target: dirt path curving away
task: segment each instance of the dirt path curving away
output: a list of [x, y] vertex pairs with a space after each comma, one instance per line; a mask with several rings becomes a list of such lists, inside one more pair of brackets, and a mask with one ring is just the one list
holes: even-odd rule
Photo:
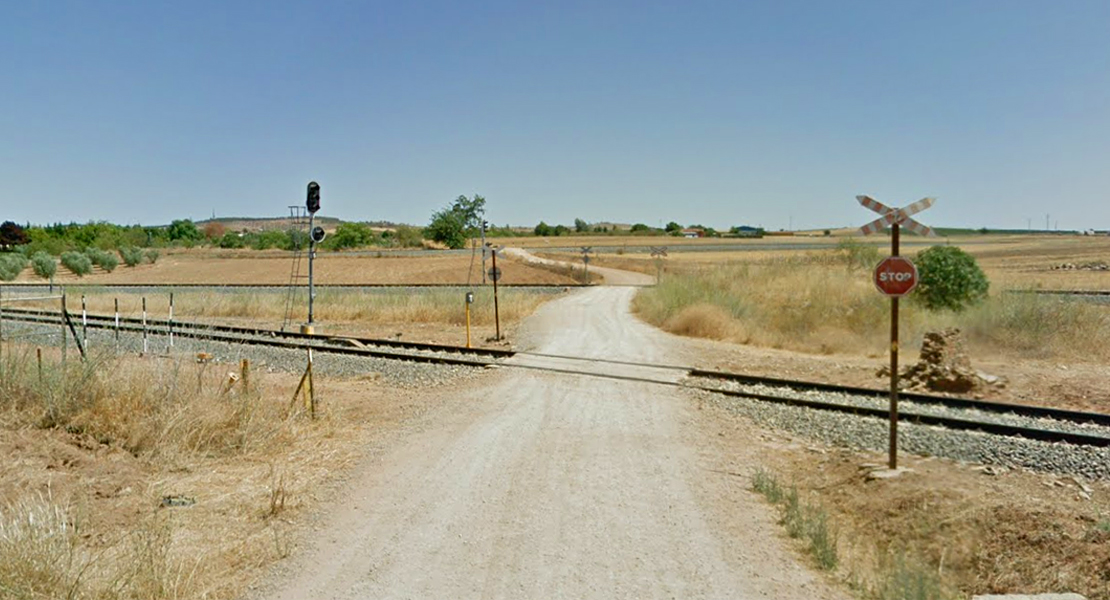
[[[655, 284], [655, 278], [646, 274], [610, 268], [592, 266], [589, 271], [601, 275], [604, 280], [604, 285], [611, 285], [646, 286]], [[569, 266], [575, 269], [581, 269], [582, 265], [578, 263], [571, 263], [539, 257], [522, 248], [505, 248], [500, 252], [518, 259], [525, 263], [564, 266]]]
[[[454, 406], [388, 453], [363, 466], [353, 480], [351, 493], [323, 520], [309, 547], [296, 554], [258, 599], [439, 598], [841, 598], [788, 551], [766, 507], [738, 483], [725, 494], [721, 475], [710, 473], [699, 439], [705, 439], [694, 403], [679, 389], [629, 381], [504, 367], [482, 378], [481, 384], [443, 397]], [[637, 321], [628, 311], [634, 287], [597, 287], [545, 304], [522, 328], [525, 343], [537, 352], [631, 361], [666, 363], [671, 337]], [[614, 375], [644, 375], [635, 367], [596, 360], [590, 368]], [[521, 363], [539, 364], [548, 359], [561, 369], [567, 361], [522, 355]]]

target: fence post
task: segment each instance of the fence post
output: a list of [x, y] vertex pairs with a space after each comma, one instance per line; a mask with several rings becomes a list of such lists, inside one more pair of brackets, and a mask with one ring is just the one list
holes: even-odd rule
[[143, 348], [142, 356], [145, 356], [148, 352], [148, 342], [147, 319], [147, 307], [145, 295], [142, 299], [142, 326]]
[[241, 377], [243, 384], [243, 391], [245, 394], [249, 393], [250, 387], [250, 364], [249, 359], [243, 358], [241, 361]]
[[169, 296], [169, 347], [172, 349], [174, 345], [173, 318], [174, 320], [174, 295], [172, 291]]
[[114, 325], [115, 329], [114, 332], [115, 338], [116, 348], [117, 354], [119, 350], [120, 322], [119, 305], [118, 298], [114, 298], [114, 308], [115, 312], [114, 317]]
[[2, 368], [3, 346], [3, 333], [2, 329], [3, 317], [3, 286], [0, 286], [0, 368]]
[[64, 375], [65, 370], [68, 348], [65, 317], [66, 309], [66, 294], [63, 287], [60, 303], [59, 319], [61, 330], [61, 360], [63, 373]]
[[82, 339], [84, 347], [87, 348], [88, 346], [87, 331], [87, 312], [86, 297], [83, 293], [81, 297], [82, 309]]

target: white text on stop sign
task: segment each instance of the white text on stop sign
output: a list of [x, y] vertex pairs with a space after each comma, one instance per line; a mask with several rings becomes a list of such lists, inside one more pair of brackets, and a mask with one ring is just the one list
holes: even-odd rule
[[913, 278], [913, 274], [908, 272], [883, 272], [879, 274], [879, 280], [882, 282], [903, 282], [908, 281]]

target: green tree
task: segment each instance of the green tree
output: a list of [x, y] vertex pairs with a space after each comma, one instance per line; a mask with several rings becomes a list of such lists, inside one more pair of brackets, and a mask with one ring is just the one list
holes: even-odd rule
[[143, 253], [141, 249], [133, 246], [126, 246], [121, 248], [119, 252], [126, 266], [130, 267], [134, 267], [141, 263], [143, 259]]
[[459, 214], [462, 220], [467, 235], [473, 236], [479, 232], [484, 214], [485, 203], [485, 199], [476, 193], [471, 200], [461, 194], [452, 205], [451, 210]]
[[466, 246], [466, 230], [464, 218], [462, 214], [453, 210], [449, 207], [433, 214], [432, 219], [425, 231], [425, 236], [430, 239], [443, 244], [453, 249], [459, 249]]
[[12, 281], [23, 271], [27, 264], [28, 260], [24, 255], [17, 253], [6, 254], [0, 255], [0, 280], [7, 281]]
[[633, 233], [647, 232], [651, 230], [646, 224], [641, 223], [637, 223], [632, 225], [630, 231]]
[[174, 220], [169, 226], [167, 230], [167, 236], [170, 241], [178, 241], [191, 242], [200, 240], [202, 236], [195, 223], [188, 219], [182, 220]]
[[485, 199], [476, 193], [472, 199], [461, 194], [449, 207], [433, 213], [431, 221], [425, 229], [425, 235], [430, 239], [444, 244], [453, 249], [465, 247], [467, 238], [478, 235], [484, 215]]
[[680, 235], [683, 228], [682, 225], [673, 221], [666, 224], [665, 231], [670, 234], [675, 236]]
[[83, 253], [74, 251], [68, 251], [61, 254], [61, 263], [70, 271], [78, 277], [91, 273], [92, 269], [92, 263], [88, 256]]
[[31, 262], [34, 273], [42, 279], [51, 279], [56, 274], [57, 264], [53, 256], [41, 251], [32, 254]]
[[534, 234], [541, 237], [552, 236], [554, 233], [554, 229], [543, 221], [541, 221], [534, 229]]
[[574, 221], [574, 228], [577, 233], [585, 233], [589, 232], [590, 228], [589, 223], [582, 219], [576, 218]]
[[915, 298], [929, 309], [937, 310], [944, 309], [959, 311], [984, 299], [989, 292], [989, 281], [973, 257], [956, 246], [933, 246], [919, 253], [915, 260], [919, 274], [919, 283], [915, 292]]

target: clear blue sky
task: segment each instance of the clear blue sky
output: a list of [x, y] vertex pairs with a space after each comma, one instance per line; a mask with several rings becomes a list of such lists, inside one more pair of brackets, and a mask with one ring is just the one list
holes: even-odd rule
[[1043, 227], [1048, 212], [1061, 228], [1110, 226], [1110, 2], [988, 1], [925, 2], [593, 2], [525, 2], [6, 2], [1, 9], [0, 64], [7, 89], [0, 97], [0, 173], [6, 186], [2, 219], [36, 222], [100, 220], [153, 225], [184, 217], [279, 215], [303, 201], [306, 182], [322, 183], [324, 214], [355, 220], [389, 220], [421, 224], [458, 194], [484, 194], [490, 220], [498, 224], [570, 223], [576, 216], [591, 221], [701, 223], [719, 228], [744, 223], [772, 228], [859, 225], [870, 217], [853, 199], [861, 192], [899, 206], [930, 194], [939, 200], [921, 219], [936, 226]]

